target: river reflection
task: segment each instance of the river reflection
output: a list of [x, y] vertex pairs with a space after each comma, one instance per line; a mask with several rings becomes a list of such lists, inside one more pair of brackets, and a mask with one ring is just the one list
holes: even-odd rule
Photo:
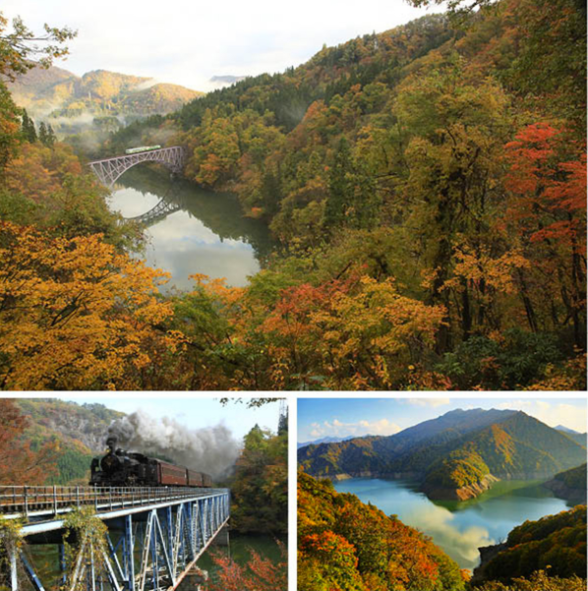
[[520, 481], [500, 481], [491, 490], [474, 500], [463, 503], [439, 503], [430, 501], [424, 494], [418, 491], [415, 483], [409, 481], [376, 479], [352, 479], [335, 483], [335, 490], [354, 494], [363, 502], [370, 502], [389, 515], [395, 514], [404, 524], [417, 528], [426, 534], [463, 568], [474, 569], [479, 563], [479, 547], [497, 543], [505, 540], [512, 529], [528, 519], [533, 520], [567, 509], [565, 501], [556, 498], [538, 482]]
[[193, 283], [187, 276], [201, 272], [213, 278], [225, 277], [230, 286], [244, 286], [247, 282], [247, 277], [260, 271], [261, 261], [270, 253], [272, 245], [268, 230], [262, 222], [244, 217], [241, 207], [234, 195], [213, 193], [182, 180], [170, 181], [165, 173], [138, 166], [121, 176], [109, 202], [111, 209], [119, 212], [126, 218], [134, 218], [143, 224], [148, 242], [143, 256], [148, 265], [171, 273], [172, 278], [166, 289], [174, 286], [181, 290], [192, 289]]

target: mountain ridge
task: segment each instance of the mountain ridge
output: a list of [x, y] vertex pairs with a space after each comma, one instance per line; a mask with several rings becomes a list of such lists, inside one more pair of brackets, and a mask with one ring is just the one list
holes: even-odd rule
[[61, 68], [53, 66], [48, 69], [36, 68], [6, 83], [16, 103], [28, 110], [33, 117], [44, 118], [59, 128], [60, 123], [59, 118], [78, 118], [85, 114], [96, 116], [104, 116], [124, 118], [141, 117], [158, 114], [165, 114], [176, 111], [185, 104], [204, 95], [204, 93], [180, 85], [158, 82], [151, 78], [129, 75], [102, 69], [89, 71], [80, 76]]
[[[298, 450], [299, 465], [312, 476], [329, 478], [362, 475], [385, 475], [396, 478], [409, 474], [422, 482], [425, 491], [437, 498], [470, 498], [472, 492], [479, 495], [478, 486], [491, 484], [492, 478], [509, 479], [547, 478], [565, 469], [572, 468], [585, 461], [586, 448], [566, 435], [550, 427], [521, 411], [503, 411], [474, 409], [470, 411], [451, 412], [388, 437], [356, 438], [346, 442], [309, 446]], [[465, 487], [472, 489], [459, 492]]]

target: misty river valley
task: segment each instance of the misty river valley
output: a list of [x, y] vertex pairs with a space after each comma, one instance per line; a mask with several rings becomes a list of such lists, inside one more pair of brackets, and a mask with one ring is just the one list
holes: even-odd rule
[[503, 542], [513, 528], [527, 520], [537, 520], [544, 516], [555, 514], [568, 508], [565, 501], [554, 497], [550, 491], [541, 486], [542, 481], [500, 481], [489, 491], [472, 500], [464, 502], [446, 501], [431, 501], [423, 493], [418, 491], [418, 483], [402, 480], [358, 478], [334, 482], [337, 492], [354, 494], [364, 503], [371, 503], [389, 515], [395, 515], [404, 523], [418, 529], [427, 535], [463, 568], [471, 570], [478, 566], [480, 559], [478, 548]]
[[239, 287], [246, 285], [247, 277], [258, 272], [264, 259], [270, 252], [272, 244], [267, 227], [262, 221], [245, 217], [237, 199], [233, 194], [213, 192], [181, 179], [170, 180], [168, 172], [142, 166], [127, 171], [117, 182], [108, 203], [111, 210], [119, 212], [125, 219], [135, 219], [144, 230], [146, 241], [145, 250], [137, 256], [145, 259], [148, 266], [161, 269], [171, 274], [170, 282], [163, 288], [164, 293], [174, 286], [181, 291], [189, 290], [193, 284], [188, 275], [205, 274], [212, 278], [225, 278], [228, 286]]

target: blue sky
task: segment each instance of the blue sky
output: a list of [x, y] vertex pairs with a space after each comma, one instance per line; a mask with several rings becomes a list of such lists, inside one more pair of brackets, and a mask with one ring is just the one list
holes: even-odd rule
[[547, 398], [543, 399], [519, 398], [515, 394], [510, 398], [408, 398], [302, 398], [298, 400], [298, 442], [306, 442], [329, 436], [345, 437], [370, 434], [375, 435], [391, 435], [409, 427], [456, 409], [482, 408], [486, 409], [495, 408], [521, 410], [553, 427], [560, 425], [582, 432], [586, 432], [586, 398]]
[[192, 429], [215, 426], [223, 422], [232, 432], [234, 437], [239, 440], [256, 424], [263, 428], [268, 428], [274, 433], [277, 429], [279, 410], [279, 402], [273, 402], [256, 409], [249, 409], [243, 404], [238, 404], [231, 402], [224, 406], [219, 403], [220, 397], [203, 397], [196, 395], [181, 397], [166, 393], [159, 393], [153, 396], [143, 394], [135, 395], [120, 393], [112, 395], [106, 394], [91, 395], [61, 394], [56, 396], [64, 400], [74, 401], [80, 404], [87, 402], [104, 404], [106, 407], [129, 414], [140, 409], [155, 418], [166, 416], [174, 419]]
[[321, 49], [323, 44], [336, 45], [359, 35], [385, 31], [425, 14], [426, 10], [413, 8], [402, 0], [312, 0], [283, 3], [272, 0], [222, 0], [214, 2], [188, 2], [184, 0], [168, 0], [164, 3], [145, 0], [104, 0], [93, 4], [68, 0], [4, 0], [0, 9], [10, 19], [18, 15], [36, 32], [40, 32], [45, 21], [52, 26], [67, 26], [78, 30], [78, 38], [70, 44], [71, 54], [67, 61], [56, 64], [79, 75], [91, 70], [102, 69], [152, 78], [164, 82], [181, 84], [199, 90], [212, 90], [209, 80], [213, 75], [255, 75], [266, 72], [278, 72], [304, 62]]

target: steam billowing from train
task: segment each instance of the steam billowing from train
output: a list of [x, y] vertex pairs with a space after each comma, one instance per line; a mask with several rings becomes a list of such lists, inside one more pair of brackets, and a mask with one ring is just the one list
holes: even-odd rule
[[117, 446], [132, 451], [138, 451], [146, 455], [160, 454], [177, 464], [195, 470], [210, 474], [214, 479], [222, 478], [230, 472], [239, 454], [239, 444], [228, 428], [221, 424], [216, 426], [199, 429], [191, 429], [168, 417], [156, 419], [139, 410], [113, 422], [109, 428], [108, 434], [117, 438]]

